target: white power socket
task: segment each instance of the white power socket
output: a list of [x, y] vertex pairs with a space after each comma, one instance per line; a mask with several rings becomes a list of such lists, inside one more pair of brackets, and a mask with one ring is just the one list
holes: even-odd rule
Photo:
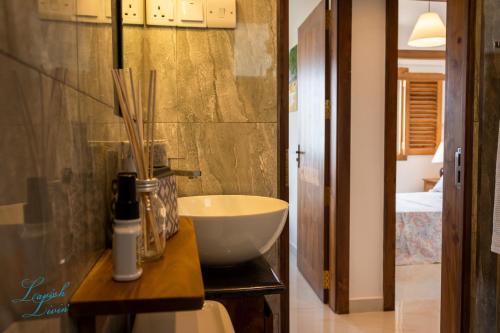
[[40, 16], [44, 17], [50, 14], [52, 10], [52, 1], [46, 0], [38, 0], [38, 11]]
[[140, 25], [144, 24], [144, 0], [122, 0], [122, 15], [124, 24], [135, 24]]
[[176, 0], [146, 0], [146, 22], [148, 25], [159, 26], [176, 26]]
[[59, 0], [59, 12], [63, 17], [67, 17], [71, 18], [72, 17], [76, 14], [75, 5], [76, 5], [75, 0]]

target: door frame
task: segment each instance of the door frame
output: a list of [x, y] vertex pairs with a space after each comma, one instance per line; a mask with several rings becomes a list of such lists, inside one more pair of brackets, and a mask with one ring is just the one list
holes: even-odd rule
[[336, 314], [349, 314], [350, 230], [350, 212], [351, 126], [351, 75], [352, 33], [352, 0], [331, 0], [330, 21], [330, 45], [331, 117], [331, 141], [330, 145], [331, 159], [330, 182], [331, 186], [330, 197], [329, 256], [330, 260], [329, 265], [330, 274], [329, 305]]
[[[277, 41], [277, 81], [278, 133], [277, 137], [278, 191], [278, 197], [287, 202], [289, 201], [288, 170], [289, 123], [289, 15], [289, 0], [279, 0], [277, 6], [277, 16], [278, 28]], [[290, 302], [289, 297], [289, 252], [290, 248], [289, 241], [289, 219], [287, 216], [287, 220], [279, 239], [279, 272], [280, 278], [286, 287], [284, 292], [280, 296], [280, 332], [289, 333], [290, 312], [289, 307]]]
[[[443, 210], [443, 217], [456, 217], [446, 219], [447, 223], [443, 223], [443, 256], [447, 259], [442, 261], [442, 281], [446, 281], [446, 288], [442, 288], [441, 301], [441, 332], [468, 332], [470, 292], [470, 256], [472, 188], [471, 178], [474, 99], [475, 33], [475, 0], [455, 0], [447, 2], [447, 40], [446, 63], [447, 72], [445, 113], [449, 114], [452, 110], [459, 119], [452, 124], [445, 124], [446, 138], [446, 147], [453, 147], [453, 151], [448, 151], [445, 147], [445, 173], [450, 174], [454, 169], [454, 147], [458, 146], [464, 148], [464, 187], [458, 194], [444, 196], [443, 202], [453, 202], [460, 201], [460, 205], [454, 209]], [[384, 207], [383, 284], [384, 310], [390, 311], [395, 309], [395, 248], [396, 230], [395, 226], [396, 180], [397, 85], [398, 37], [398, 0], [386, 0], [386, 91], [385, 130]], [[457, 137], [449, 138], [449, 133], [458, 127], [461, 133]], [[452, 186], [453, 177], [449, 177], [448, 186]]]

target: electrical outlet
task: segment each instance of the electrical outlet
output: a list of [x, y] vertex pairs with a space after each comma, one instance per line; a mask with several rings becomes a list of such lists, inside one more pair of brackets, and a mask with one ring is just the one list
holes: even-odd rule
[[38, 12], [41, 17], [45, 17], [50, 14], [52, 5], [54, 5], [51, 3], [55, 1], [53, 0], [38, 0]]
[[72, 16], [73, 18], [76, 13], [75, 6], [75, 0], [59, 0], [59, 7], [57, 15], [58, 14], [59, 14], [63, 17], [71, 18]]
[[135, 24], [140, 25], [144, 24], [144, 0], [122, 0], [122, 15], [124, 24]]
[[146, 0], [146, 22], [148, 25], [161, 26], [176, 26], [176, 0]]

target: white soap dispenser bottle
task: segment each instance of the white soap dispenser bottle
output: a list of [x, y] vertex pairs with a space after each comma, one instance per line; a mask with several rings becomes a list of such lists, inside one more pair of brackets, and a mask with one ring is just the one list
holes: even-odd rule
[[140, 251], [141, 247], [142, 233], [139, 205], [136, 194], [136, 173], [120, 173], [118, 179], [118, 196], [116, 204], [115, 218], [113, 226], [113, 243], [112, 247], [113, 263], [113, 279], [117, 281], [130, 281], [138, 279], [142, 274]]

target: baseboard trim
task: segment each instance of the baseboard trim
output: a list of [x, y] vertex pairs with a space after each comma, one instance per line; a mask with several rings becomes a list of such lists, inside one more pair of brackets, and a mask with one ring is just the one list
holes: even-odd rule
[[383, 311], [383, 297], [368, 297], [366, 298], [354, 298], [349, 300], [349, 313], [372, 312], [378, 312]]

